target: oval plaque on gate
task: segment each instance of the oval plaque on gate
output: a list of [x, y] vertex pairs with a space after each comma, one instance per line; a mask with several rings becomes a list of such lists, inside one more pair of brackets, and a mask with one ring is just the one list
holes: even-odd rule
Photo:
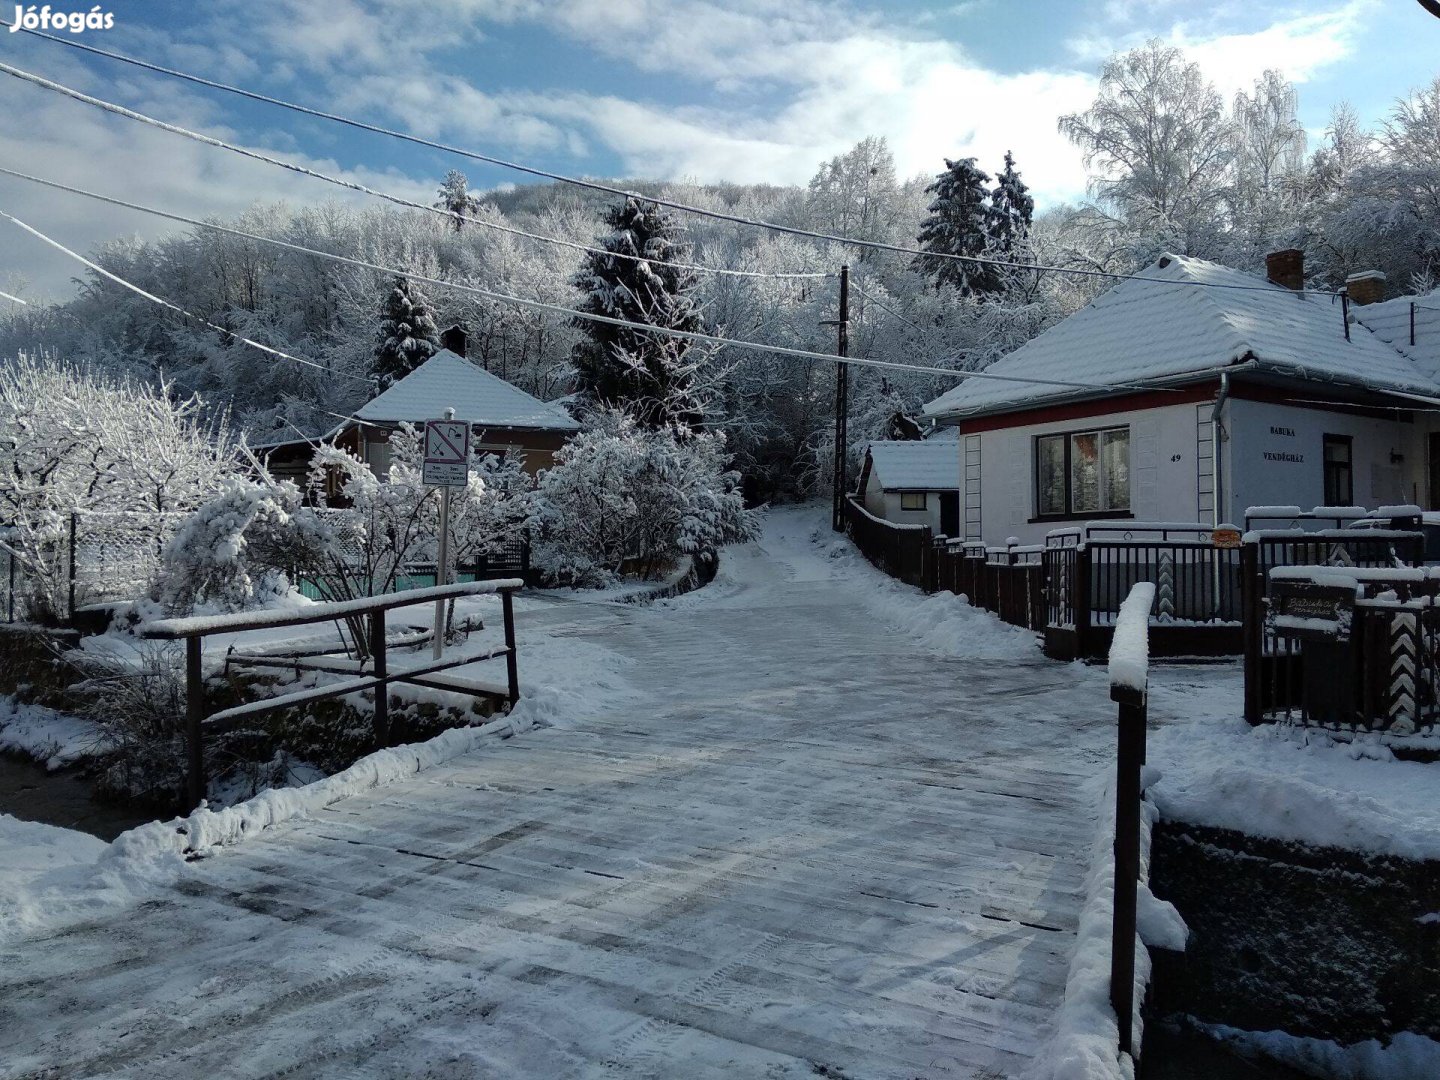
[[1231, 528], [1223, 528], [1212, 530], [1212, 545], [1217, 548], [1237, 548], [1241, 546], [1242, 540], [1241, 532], [1237, 529]]

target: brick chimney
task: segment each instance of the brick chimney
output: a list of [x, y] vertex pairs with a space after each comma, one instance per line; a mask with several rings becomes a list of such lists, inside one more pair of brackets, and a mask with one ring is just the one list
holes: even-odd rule
[[442, 348], [449, 350], [462, 358], [466, 357], [468, 335], [462, 326], [457, 324], [450, 327], [441, 333], [440, 340]]
[[1295, 291], [1302, 291], [1304, 286], [1304, 254], [1302, 250], [1292, 248], [1266, 254], [1267, 277], [1270, 282]]
[[1387, 277], [1383, 272], [1372, 270], [1349, 275], [1346, 280], [1346, 290], [1352, 303], [1363, 306], [1378, 302], [1383, 299]]

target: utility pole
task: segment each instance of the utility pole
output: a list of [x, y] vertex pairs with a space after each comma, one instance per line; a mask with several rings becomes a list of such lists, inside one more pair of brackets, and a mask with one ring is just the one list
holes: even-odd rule
[[[848, 363], [837, 363], [834, 444], [835, 448], [832, 528], [837, 532], [843, 532], [845, 527], [845, 478], [848, 453]], [[837, 329], [838, 333], [837, 354], [842, 357], [848, 356], [849, 274], [848, 264], [840, 267]]]

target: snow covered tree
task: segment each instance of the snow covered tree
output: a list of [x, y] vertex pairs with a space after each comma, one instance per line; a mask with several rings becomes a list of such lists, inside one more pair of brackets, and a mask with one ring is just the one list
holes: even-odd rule
[[156, 557], [168, 513], [193, 510], [217, 491], [224, 479], [240, 470], [239, 447], [224, 413], [208, 414], [200, 398], [178, 396], [168, 384], [155, 387], [52, 360], [23, 354], [0, 367], [0, 517], [9, 527], [2, 541], [21, 572], [28, 619], [52, 622], [67, 614], [69, 565], [68, 548], [71, 514], [77, 515], [80, 542], [131, 551], [138, 566]]
[[[687, 259], [688, 249], [680, 242], [680, 226], [656, 204], [629, 198], [605, 217], [613, 232], [598, 242], [605, 252], [588, 255], [572, 283], [584, 293], [579, 310], [664, 329], [697, 332], [704, 330], [696, 295], [695, 273], [673, 265]], [[655, 428], [677, 425], [696, 428], [704, 417], [704, 405], [696, 393], [696, 377], [704, 352], [685, 340], [588, 320], [575, 320], [583, 335], [571, 352], [579, 391], [594, 404], [621, 409], [645, 426]]]
[[[805, 220], [807, 224], [821, 231], [841, 236], [874, 241], [893, 242], [901, 238], [895, 233], [901, 206], [893, 155], [885, 138], [871, 136], [864, 138], [849, 151], [821, 164], [808, 186]], [[862, 262], [872, 259], [874, 254], [863, 250], [859, 257]]]
[[407, 278], [397, 278], [384, 304], [383, 319], [377, 338], [377, 344], [371, 371], [376, 380], [377, 392], [381, 392], [431, 358], [439, 349], [438, 331], [428, 300]]
[[1005, 166], [990, 194], [990, 202], [987, 215], [987, 228], [990, 250], [1001, 258], [1011, 259], [1022, 250], [1033, 222], [1035, 204], [1028, 188], [1015, 168], [1012, 154], [1007, 150], [1004, 160]]
[[1058, 130], [1081, 148], [1086, 166], [1096, 170], [1089, 179], [1092, 193], [1105, 207], [1112, 208], [1130, 229], [1154, 237], [1156, 242], [1181, 254], [1208, 256], [1223, 237], [1222, 220], [1229, 192], [1233, 147], [1232, 126], [1219, 94], [1196, 63], [1187, 61], [1181, 51], [1155, 39], [1136, 49], [1110, 57], [1102, 70], [1099, 95], [1086, 112], [1061, 116]]
[[437, 193], [437, 199], [433, 205], [454, 215], [453, 222], [454, 229], [457, 233], [463, 228], [464, 222], [462, 215], [470, 216], [479, 209], [479, 200], [468, 192], [468, 178], [458, 170], [450, 170], [445, 176]]
[[913, 266], [917, 271], [934, 279], [937, 285], [952, 285], [963, 296], [982, 296], [999, 291], [1002, 286], [994, 266], [942, 256], [987, 256], [990, 244], [989, 176], [977, 167], [974, 158], [947, 160], [945, 169], [925, 190], [934, 196], [917, 238], [920, 247], [936, 255], [914, 257]]
[[673, 431], [646, 429], [626, 414], [607, 410], [596, 414], [593, 425], [559, 450], [555, 466], [542, 473], [536, 495], [538, 535], [535, 564], [555, 580], [580, 585], [600, 585], [614, 579], [628, 561], [638, 566], [641, 576], [654, 577], [683, 555], [703, 557], [726, 544], [752, 538], [756, 527], [752, 514], [744, 510], [738, 474], [727, 469], [723, 433], [678, 434]]

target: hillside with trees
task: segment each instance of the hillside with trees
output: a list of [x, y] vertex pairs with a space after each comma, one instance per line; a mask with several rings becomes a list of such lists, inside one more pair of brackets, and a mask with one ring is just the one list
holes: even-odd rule
[[[958, 370], [978, 370], [1080, 307], [1107, 285], [1104, 278], [946, 260], [943, 255], [980, 256], [1021, 264], [1127, 273], [1169, 250], [1260, 272], [1265, 251], [1303, 247], [1313, 284], [1334, 287], [1356, 270], [1382, 269], [1392, 293], [1429, 290], [1440, 270], [1440, 78], [1414, 91], [1369, 130], [1342, 104], [1316, 146], [1307, 145], [1295, 87], [1272, 70], [1229, 103], [1180, 50], [1153, 42], [1107, 61], [1095, 101], [1056, 122], [1083, 152], [1092, 179], [1087, 201], [1035, 211], [1048, 181], [1008, 153], [998, 162], [948, 157], [955, 149], [937, 145], [933, 175], [899, 178], [885, 139], [868, 137], [820, 166], [806, 187], [624, 183], [632, 190], [790, 227], [920, 249], [926, 256], [847, 248], [553, 184], [476, 192], [459, 171], [437, 180], [436, 214], [379, 205], [257, 205], [228, 224], [239, 230], [432, 278], [574, 309], [805, 350], [834, 351], [835, 280], [771, 277], [765, 273], [834, 273], [843, 261], [853, 268], [851, 355]], [[834, 372], [829, 363], [765, 354], [739, 345], [686, 345], [323, 259], [205, 228], [148, 241], [118, 237], [93, 252], [98, 264], [224, 329], [186, 321], [92, 273], [64, 304], [18, 308], [0, 318], [0, 356], [51, 355], [111, 375], [198, 396], [257, 441], [324, 432], [433, 350], [438, 329], [460, 322], [469, 330], [471, 360], [545, 400], [565, 396], [621, 409], [640, 424], [721, 430], [752, 502], [823, 492], [829, 481]], [[855, 451], [953, 382], [928, 373], [852, 371], [850, 432]], [[317, 369], [258, 353], [236, 339], [240, 334], [315, 362]], [[551, 236], [611, 254], [591, 254], [487, 227], [486, 223]], [[746, 271], [749, 277], [677, 269], [676, 262]]]

